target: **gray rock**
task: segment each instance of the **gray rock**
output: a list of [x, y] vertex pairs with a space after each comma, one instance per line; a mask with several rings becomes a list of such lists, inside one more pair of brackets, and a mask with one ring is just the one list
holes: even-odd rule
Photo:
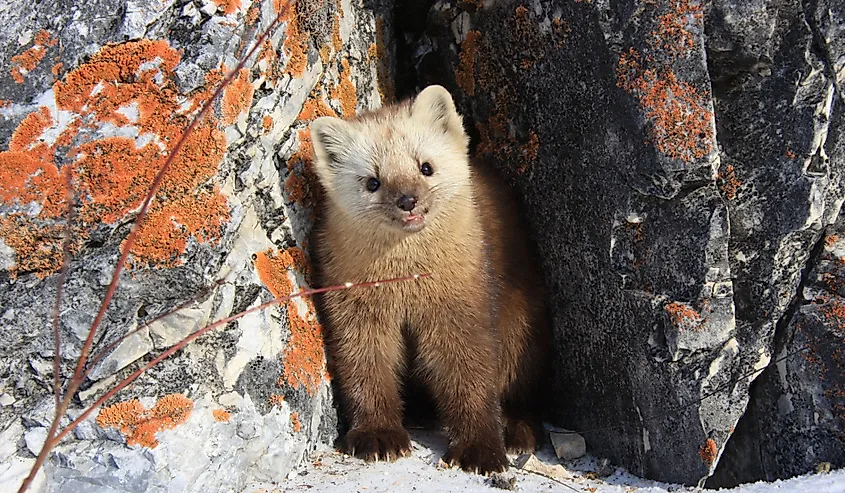
[[209, 321], [210, 312], [212, 307], [213, 299], [211, 298], [196, 308], [185, 308], [160, 320], [150, 323], [148, 326], [149, 333], [156, 348], [160, 349], [169, 347], [177, 343], [193, 332], [206, 326]]
[[[112, 375], [147, 354], [153, 349], [153, 345], [148, 328], [143, 328], [119, 343], [100, 363], [95, 366], [89, 374], [89, 378], [96, 380]], [[135, 327], [130, 327], [129, 331], [135, 330]]]
[[[845, 249], [845, 240], [835, 236], [828, 236], [809, 273], [800, 287], [801, 295], [788, 319], [790, 323], [780, 329], [777, 340], [776, 364], [766, 369], [752, 387], [752, 398], [750, 406], [729, 442], [716, 473], [708, 482], [708, 487], [723, 487], [761, 479], [772, 480], [813, 472], [822, 464], [835, 467], [845, 467], [845, 448], [842, 443], [845, 402], [845, 378], [842, 342], [845, 337], [845, 299], [840, 292], [845, 284], [845, 264], [842, 260]], [[841, 232], [844, 225], [840, 219], [834, 229]]]
[[573, 432], [561, 432], [551, 431], [550, 438], [557, 457], [563, 460], [571, 460], [579, 458], [586, 454], [586, 442], [582, 436]]
[[42, 427], [36, 427], [27, 431], [24, 435], [26, 446], [30, 453], [37, 456], [46, 440], [48, 431], [48, 428]]
[[[731, 166], [740, 185], [734, 200], [729, 201], [732, 233], [731, 253], [741, 345], [765, 344], [767, 351], [775, 338], [772, 358], [781, 359], [807, 345], [834, 337], [840, 329], [837, 317], [823, 317], [838, 301], [834, 281], [837, 243], [823, 237], [842, 232], [842, 224], [832, 225], [840, 215], [843, 195], [842, 178], [845, 165], [845, 98], [841, 91], [843, 75], [840, 69], [845, 52], [839, 34], [845, 26], [845, 4], [833, 1], [793, 2], [774, 8], [771, 2], [756, 2], [755, 13], [744, 12], [743, 2], [716, 2], [708, 22], [713, 26], [708, 51], [719, 120], [724, 164]], [[738, 481], [784, 478], [811, 471], [819, 461], [845, 465], [840, 421], [826, 397], [844, 382], [841, 373], [826, 374], [797, 354], [767, 369], [754, 384], [750, 406], [739, 426], [710, 485], [734, 485]], [[835, 364], [830, 356], [835, 347], [819, 348], [818, 365]]]
[[561, 464], [547, 464], [541, 461], [533, 454], [523, 454], [517, 458], [515, 464], [518, 468], [553, 479], [560, 481], [574, 478]]

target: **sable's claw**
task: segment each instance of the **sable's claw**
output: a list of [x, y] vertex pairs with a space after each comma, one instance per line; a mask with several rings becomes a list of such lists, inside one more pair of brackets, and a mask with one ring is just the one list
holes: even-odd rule
[[409, 436], [403, 428], [397, 429], [365, 430], [353, 429], [348, 432], [345, 439], [345, 448], [348, 454], [361, 458], [368, 462], [382, 460], [393, 461], [400, 457], [410, 456], [411, 448]]
[[504, 449], [500, 446], [495, 445], [482, 442], [478, 442], [465, 447], [456, 446], [452, 446], [444, 457], [444, 461], [451, 466], [458, 464], [465, 471], [483, 475], [487, 475], [498, 472], [500, 473], [505, 471], [508, 464]]

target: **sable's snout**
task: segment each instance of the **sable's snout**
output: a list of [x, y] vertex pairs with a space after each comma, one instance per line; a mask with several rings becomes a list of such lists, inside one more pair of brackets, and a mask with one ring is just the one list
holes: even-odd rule
[[412, 196], [406, 195], [402, 195], [397, 201], [397, 206], [404, 211], [410, 212], [414, 209], [417, 203], [417, 198]]

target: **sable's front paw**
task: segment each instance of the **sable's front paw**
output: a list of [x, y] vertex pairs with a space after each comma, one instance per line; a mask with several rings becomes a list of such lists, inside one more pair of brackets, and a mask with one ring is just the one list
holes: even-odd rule
[[393, 461], [400, 457], [408, 456], [411, 452], [411, 446], [409, 436], [403, 428], [372, 430], [363, 430], [355, 428], [348, 432], [345, 438], [345, 452], [368, 461], [382, 460]]
[[443, 460], [451, 466], [458, 464], [463, 470], [479, 474], [486, 475], [491, 473], [502, 472], [506, 470], [508, 463], [504, 448], [501, 444], [478, 442], [463, 446], [451, 446]]

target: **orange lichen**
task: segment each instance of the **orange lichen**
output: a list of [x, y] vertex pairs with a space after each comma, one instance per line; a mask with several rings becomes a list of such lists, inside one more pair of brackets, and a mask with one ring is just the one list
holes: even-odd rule
[[286, 296], [293, 292], [293, 285], [287, 274], [288, 270], [294, 266], [294, 261], [292, 256], [286, 251], [278, 252], [270, 248], [269, 250], [255, 254], [254, 263], [255, 268], [260, 280], [276, 298]]
[[689, 0], [669, 0], [667, 7], [669, 11], [657, 18], [657, 28], [650, 34], [649, 43], [654, 47], [659, 48], [674, 57], [688, 56], [695, 47], [695, 40], [694, 35], [690, 28], [696, 25], [700, 25], [703, 20], [703, 6], [699, 3], [694, 3]]
[[[293, 77], [301, 77], [306, 69], [307, 65], [308, 34], [300, 30], [299, 19], [300, 15], [290, 15], [290, 9], [288, 9], [286, 36], [283, 45], [284, 51], [288, 58], [286, 72]], [[297, 8], [301, 2], [296, 2], [294, 8]]]
[[831, 323], [833, 327], [838, 329], [845, 328], [845, 303], [838, 300], [832, 300], [823, 307], [821, 311], [827, 321]]
[[633, 48], [620, 57], [617, 69], [618, 86], [633, 94], [637, 97], [644, 112], [655, 147], [667, 157], [687, 161], [700, 158], [708, 154], [712, 148], [711, 127], [712, 113], [706, 106], [706, 98], [692, 85], [678, 80], [674, 72], [669, 67], [659, 71], [652, 69], [644, 69], [642, 59]]
[[312, 96], [307, 99], [300, 114], [297, 117], [298, 120], [305, 122], [310, 122], [317, 118], [324, 116], [338, 117], [337, 113], [321, 98], [316, 98]]
[[150, 448], [155, 448], [159, 443], [156, 438], [156, 434], [161, 431], [174, 428], [187, 421], [194, 406], [194, 402], [181, 394], [170, 394], [159, 399], [151, 410], [146, 410], [137, 399], [120, 403], [102, 409], [95, 420], [99, 426], [105, 428], [109, 427], [118, 429], [126, 438], [128, 445], [139, 445]]
[[[0, 235], [10, 245], [15, 244], [16, 262], [11, 274], [35, 270], [41, 277], [54, 272], [62, 253], [61, 236], [53, 234], [56, 220], [64, 214], [67, 180], [59, 176], [57, 162], [60, 158], [73, 179], [73, 192], [78, 202], [72, 251], [77, 250], [92, 229], [104, 224], [118, 223], [135, 214], [155, 176], [183, 131], [191, 114], [210, 93], [204, 89], [191, 99], [191, 109], [183, 109], [183, 97], [176, 88], [174, 70], [181, 56], [164, 41], [143, 40], [115, 45], [107, 45], [53, 86], [57, 108], [70, 114], [68, 123], [60, 129], [48, 107], [42, 107], [25, 117], [13, 134], [8, 151], [0, 153], [0, 203], [19, 206], [34, 203], [41, 206], [36, 216], [7, 215]], [[228, 203], [217, 187], [206, 186], [216, 174], [225, 151], [225, 136], [218, 128], [218, 119], [211, 114], [185, 142], [164, 180], [153, 204], [139, 240], [132, 252], [134, 264], [176, 266], [191, 234], [201, 242], [219, 239], [221, 225], [229, 220]], [[137, 134], [146, 137], [143, 146], [133, 137], [98, 137], [97, 130], [104, 124], [133, 128]], [[27, 246], [23, 240], [40, 242], [39, 247]], [[65, 148], [77, 141], [85, 142], [70, 149]], [[58, 137], [50, 141], [47, 135], [57, 133]], [[219, 80], [217, 75], [209, 74], [208, 79]]]
[[792, 151], [788, 149], [785, 152], [785, 156], [789, 159], [794, 159], [796, 158], [796, 154]]
[[225, 89], [223, 95], [221, 105], [222, 118], [221, 119], [224, 124], [229, 125], [235, 122], [241, 113], [248, 110], [252, 102], [254, 92], [254, 88], [250, 82], [250, 71], [247, 69], [241, 69], [238, 74]]
[[331, 92], [331, 97], [339, 101], [341, 106], [341, 112], [344, 117], [349, 117], [354, 116], [357, 105], [357, 94], [355, 86], [351, 79], [351, 68], [348, 60], [344, 58], [341, 62], [343, 68], [338, 85], [333, 88]]
[[310, 129], [306, 127], [298, 130], [299, 148], [288, 159], [286, 164], [290, 174], [286, 180], [285, 189], [289, 199], [300, 204], [305, 207], [309, 207], [320, 200], [323, 191], [311, 167], [313, 156], [313, 148], [310, 135]]
[[839, 241], [839, 236], [835, 234], [831, 234], [831, 235], [826, 236], [824, 242], [827, 247], [831, 247]]
[[459, 63], [455, 73], [455, 77], [458, 84], [469, 96], [475, 96], [475, 63], [478, 46], [478, 42], [481, 35], [480, 31], [473, 30], [468, 32], [465, 39], [461, 44], [461, 51], [459, 55]]
[[666, 305], [664, 309], [673, 325], [680, 330], [700, 330], [702, 323], [702, 318], [700, 314], [684, 303], [677, 302], [673, 302]]
[[262, 45], [261, 49], [258, 54], [259, 60], [263, 60], [265, 62], [264, 67], [262, 70], [262, 75], [271, 81], [277, 81], [284, 73], [282, 64], [279, 61], [279, 57], [276, 49], [270, 40], [265, 40]]
[[223, 10], [224, 15], [230, 15], [236, 12], [242, 8], [241, 0], [212, 0], [214, 4], [218, 6], [218, 8]]
[[262, 127], [265, 133], [271, 131], [274, 125], [274, 121], [272, 117], [268, 115], [264, 115], [262, 119]]
[[709, 438], [705, 442], [699, 449], [699, 455], [704, 463], [708, 466], [712, 466], [716, 459], [718, 455], [718, 448], [715, 441]]
[[293, 427], [293, 432], [298, 433], [301, 429], [301, 421], [300, 423], [298, 412], [293, 412], [292, 414], [291, 412], [290, 420]]
[[305, 277], [310, 274], [310, 264], [304, 251], [297, 247], [291, 247], [281, 252], [271, 249], [255, 254], [254, 264], [260, 279], [275, 297], [287, 296], [294, 290], [287, 275], [288, 270], [294, 269]]
[[327, 44], [322, 44], [319, 49], [319, 55], [321, 60], [323, 64], [327, 64], [330, 62], [332, 50], [331, 46]]
[[59, 62], [54, 65], [51, 70], [52, 74], [56, 77], [58, 77], [63, 69], [63, 63]]
[[306, 127], [298, 130], [298, 134], [299, 146], [297, 150], [287, 161], [287, 165], [288, 169], [292, 169], [297, 162], [303, 162], [310, 167], [311, 162], [313, 155], [313, 147], [310, 134], [310, 128]]
[[[300, 273], [306, 276], [310, 275], [311, 268], [310, 263], [304, 250], [297, 247], [291, 247], [285, 250], [290, 256], [292, 258], [295, 269]], [[307, 301], [312, 301], [309, 297]]]
[[260, 4], [256, 3], [256, 4], [251, 5], [246, 14], [244, 20], [245, 24], [251, 26], [255, 24], [258, 19], [260, 15]]
[[56, 46], [59, 40], [51, 37], [50, 33], [45, 30], [41, 30], [36, 36], [34, 42], [35, 44], [40, 45], [51, 47]]
[[300, 175], [295, 172], [291, 172], [285, 181], [284, 188], [288, 199], [292, 202], [299, 202], [304, 199], [307, 193], [307, 181]]
[[291, 337], [286, 347], [282, 358], [284, 366], [283, 373], [288, 384], [293, 387], [304, 387], [310, 396], [314, 394], [322, 381], [325, 367], [325, 357], [322, 333], [322, 326], [317, 322], [313, 311], [309, 310], [305, 317], [300, 316], [296, 302], [290, 301], [286, 305], [287, 313], [291, 331]]
[[645, 58], [632, 48], [620, 56], [617, 68], [618, 86], [636, 96], [644, 112], [652, 142], [658, 150], [669, 158], [687, 161], [704, 157], [713, 149], [713, 138], [711, 124], [713, 116], [706, 103], [708, 97], [691, 84], [678, 80], [671, 66], [679, 58], [688, 56], [696, 46], [697, 38], [692, 29], [703, 24], [703, 9], [701, 3], [688, 0], [655, 0], [647, 3], [659, 7], [663, 13], [656, 17], [656, 25], [646, 41], [651, 51]]
[[735, 198], [738, 191], [741, 186], [741, 182], [736, 177], [734, 166], [727, 165], [724, 174], [720, 172], [717, 176], [719, 187], [725, 197], [732, 201]]
[[334, 17], [334, 21], [332, 29], [332, 45], [335, 51], [336, 52], [340, 52], [343, 47], [343, 43], [340, 31], [340, 22], [341, 16], [339, 14]]
[[214, 409], [212, 412], [213, 418], [218, 422], [228, 422], [231, 418], [231, 414], [224, 409], [220, 408], [221, 409]]
[[[0, 235], [8, 246], [16, 252], [17, 260], [16, 266], [9, 272], [14, 276], [18, 272], [55, 272], [60, 268], [63, 254], [60, 241], [63, 236], [64, 227], [59, 225], [51, 226], [46, 226], [37, 223], [30, 218], [23, 214], [11, 214], [6, 217], [0, 217]], [[74, 228], [72, 237], [80, 239], [87, 239], [87, 232]], [[78, 244], [71, 244], [71, 255], [77, 254], [79, 249]]]
[[[311, 396], [321, 384], [325, 368], [325, 355], [323, 350], [322, 327], [317, 321], [312, 305], [306, 303], [308, 309], [304, 317], [300, 313], [297, 303], [291, 300], [284, 304], [291, 335], [282, 356], [284, 383], [292, 387], [304, 387]], [[278, 252], [272, 249], [256, 254], [254, 258], [254, 265], [261, 281], [275, 297], [286, 296], [293, 292], [294, 287], [288, 275], [289, 269], [294, 268], [302, 274], [307, 275], [309, 268], [305, 254], [300, 248], [291, 248], [284, 251]]]
[[47, 31], [42, 30], [36, 35], [33, 46], [21, 53], [12, 57], [11, 62], [12, 62], [11, 75], [17, 84], [23, 83], [25, 74], [35, 69], [45, 56], [48, 48], [57, 45], [57, 40], [52, 38]]

